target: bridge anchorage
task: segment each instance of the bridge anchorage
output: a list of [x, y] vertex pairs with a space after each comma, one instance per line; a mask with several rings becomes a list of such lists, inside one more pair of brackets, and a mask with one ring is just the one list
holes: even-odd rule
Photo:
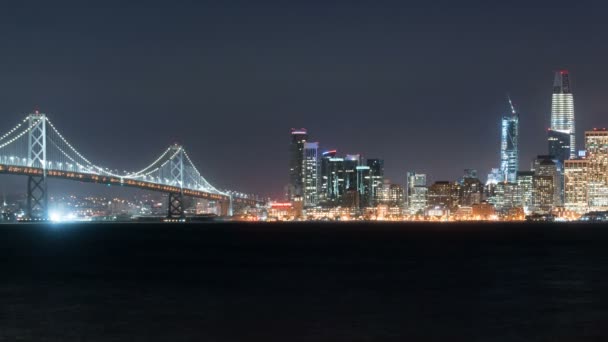
[[187, 196], [215, 201], [220, 205], [222, 215], [232, 215], [232, 203], [242, 206], [255, 206], [262, 203], [256, 199], [220, 191], [213, 186], [202, 176], [183, 147], [175, 144], [166, 149], [156, 160], [146, 167], [136, 172], [121, 172], [98, 166], [85, 157], [66, 140], [45, 114], [37, 112], [29, 115], [15, 127], [0, 137], [0, 173], [23, 175], [28, 176], [26, 216], [28, 220], [48, 220], [48, 203], [47, 178], [52, 177], [84, 182], [133, 187], [167, 193], [168, 197], [167, 219], [171, 221], [185, 221], [183, 197]]

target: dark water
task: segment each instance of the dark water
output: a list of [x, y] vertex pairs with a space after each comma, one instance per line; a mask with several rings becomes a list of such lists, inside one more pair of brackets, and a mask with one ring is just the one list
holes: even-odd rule
[[608, 227], [600, 225], [313, 225], [254, 225], [230, 224], [171, 225], [118, 225], [0, 226], [0, 341], [411, 341], [608, 341]]

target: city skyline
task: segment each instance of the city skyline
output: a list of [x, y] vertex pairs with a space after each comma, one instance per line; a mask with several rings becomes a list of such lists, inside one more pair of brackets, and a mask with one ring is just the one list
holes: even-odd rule
[[[562, 162], [572, 156], [567, 153], [569, 152], [575, 157], [579, 151], [572, 152], [571, 146], [575, 140], [576, 131], [574, 131], [574, 114], [571, 89], [568, 70], [556, 70], [553, 86], [552, 111], [549, 130], [547, 128], [549, 145], [548, 153], [557, 157]], [[510, 113], [502, 116], [500, 151], [500, 174], [496, 176], [511, 183], [515, 183], [515, 173], [520, 171], [519, 166], [520, 162], [519, 157], [519, 113], [515, 108], [510, 96], [508, 96], [508, 101]], [[326, 152], [333, 152], [335, 156], [336, 150], [315, 142], [307, 141], [309, 136], [306, 128], [295, 129], [291, 128], [292, 143], [290, 149], [290, 161], [295, 154], [300, 159], [289, 162], [294, 167], [290, 180], [284, 188], [283, 196], [286, 190], [288, 200], [294, 199], [292, 193], [302, 197], [305, 193], [305, 185], [301, 178], [304, 176], [303, 162], [306, 158], [301, 153], [314, 145], [314, 156], [320, 155]], [[428, 175], [428, 180], [442, 180], [434, 176], [433, 171], [426, 168], [422, 168]], [[559, 152], [563, 146], [564, 159], [559, 158]], [[395, 182], [403, 185], [407, 182], [398, 178]], [[300, 182], [297, 186], [289, 185], [294, 182]], [[312, 186], [321, 188], [322, 184], [315, 184]], [[569, 97], [565, 99], [561, 98], [562, 94]], [[564, 108], [570, 111], [564, 113]], [[318, 198], [312, 202], [318, 203]], [[552, 151], [559, 151], [554, 155]], [[281, 194], [274, 198], [281, 198]], [[456, 177], [445, 179], [450, 180]]]
[[[485, 6], [475, 2], [438, 7], [389, 1], [382, 4], [332, 5], [286, 3], [233, 6], [203, 3], [177, 7], [153, 0], [148, 7], [109, 1], [92, 9], [81, 4], [40, 3], [30, 8], [15, 3], [4, 6], [0, 19], [8, 53], [0, 57], [1, 112], [4, 118], [0, 128], [11, 128], [11, 118], [31, 112], [36, 106], [56, 119], [77, 146], [97, 160], [107, 160], [110, 167], [134, 168], [153, 157], [154, 152], [176, 141], [190, 147], [202, 172], [221, 188], [231, 187], [280, 198], [288, 181], [283, 169], [289, 153], [284, 146], [285, 131], [292, 127], [307, 127], [317, 140], [342, 152], [385, 158], [387, 178], [403, 182], [407, 170], [419, 170], [435, 180], [458, 178], [463, 168], [476, 168], [483, 174], [497, 165], [496, 155], [505, 92], [509, 91], [522, 116], [520, 124], [520, 163], [525, 166], [547, 147], [547, 135], [542, 133], [550, 128], [552, 71], [569, 69], [576, 100], [577, 141], [582, 141], [584, 130], [605, 125], [603, 96], [608, 90], [603, 62], [605, 37], [604, 5], [580, 6], [558, 1], [549, 6], [514, 3]], [[555, 18], [567, 12], [572, 25], [555, 25]], [[518, 27], [513, 27], [511, 18], [518, 18]], [[86, 129], [94, 121], [95, 130]], [[76, 25], [84, 28], [74, 33]]]

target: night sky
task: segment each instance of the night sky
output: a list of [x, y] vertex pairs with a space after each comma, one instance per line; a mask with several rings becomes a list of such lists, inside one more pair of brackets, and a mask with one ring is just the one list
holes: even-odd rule
[[[553, 71], [562, 68], [570, 70], [575, 101], [578, 142], [582, 143], [583, 130], [607, 125], [603, 95], [608, 93], [608, 20], [608, 5], [575, 1], [562, 2], [474, 1], [417, 2], [401, 1], [293, 1], [271, 2], [249, 1], [181, 1], [111, 2], [14, 1], [0, 6], [0, 133], [4, 133], [35, 107], [46, 113], [72, 143], [92, 161], [111, 168], [138, 169], [149, 163], [172, 142], [182, 142], [204, 175], [217, 186], [279, 197], [287, 181], [289, 129], [304, 127], [323, 148], [385, 159], [386, 176], [403, 184], [406, 170], [427, 172], [432, 180], [452, 180], [460, 177], [464, 168], [478, 168], [483, 180], [490, 168], [499, 165], [500, 116], [507, 113], [506, 92], [510, 94], [520, 112], [520, 166], [527, 170], [534, 155], [547, 153], [545, 131], [549, 124]], [[18, 180], [25, 191], [25, 178]], [[10, 182], [3, 175], [0, 182]]]

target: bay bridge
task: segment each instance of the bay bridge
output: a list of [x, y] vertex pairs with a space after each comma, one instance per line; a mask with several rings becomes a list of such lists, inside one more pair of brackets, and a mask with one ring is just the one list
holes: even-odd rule
[[170, 146], [153, 162], [141, 170], [132, 172], [119, 172], [92, 162], [77, 150], [60, 132], [46, 115], [37, 111], [26, 117], [16, 126], [0, 137], [0, 173], [27, 176], [27, 189], [26, 218], [36, 220], [46, 220], [48, 216], [48, 205], [47, 178], [58, 178], [84, 182], [131, 187], [160, 192], [168, 193], [167, 219], [185, 219], [183, 197], [188, 196], [218, 202], [222, 215], [231, 215], [233, 205], [246, 206], [255, 206], [262, 203], [255, 198], [233, 192], [221, 191], [209, 183], [200, 173], [183, 146], [176, 144]]

